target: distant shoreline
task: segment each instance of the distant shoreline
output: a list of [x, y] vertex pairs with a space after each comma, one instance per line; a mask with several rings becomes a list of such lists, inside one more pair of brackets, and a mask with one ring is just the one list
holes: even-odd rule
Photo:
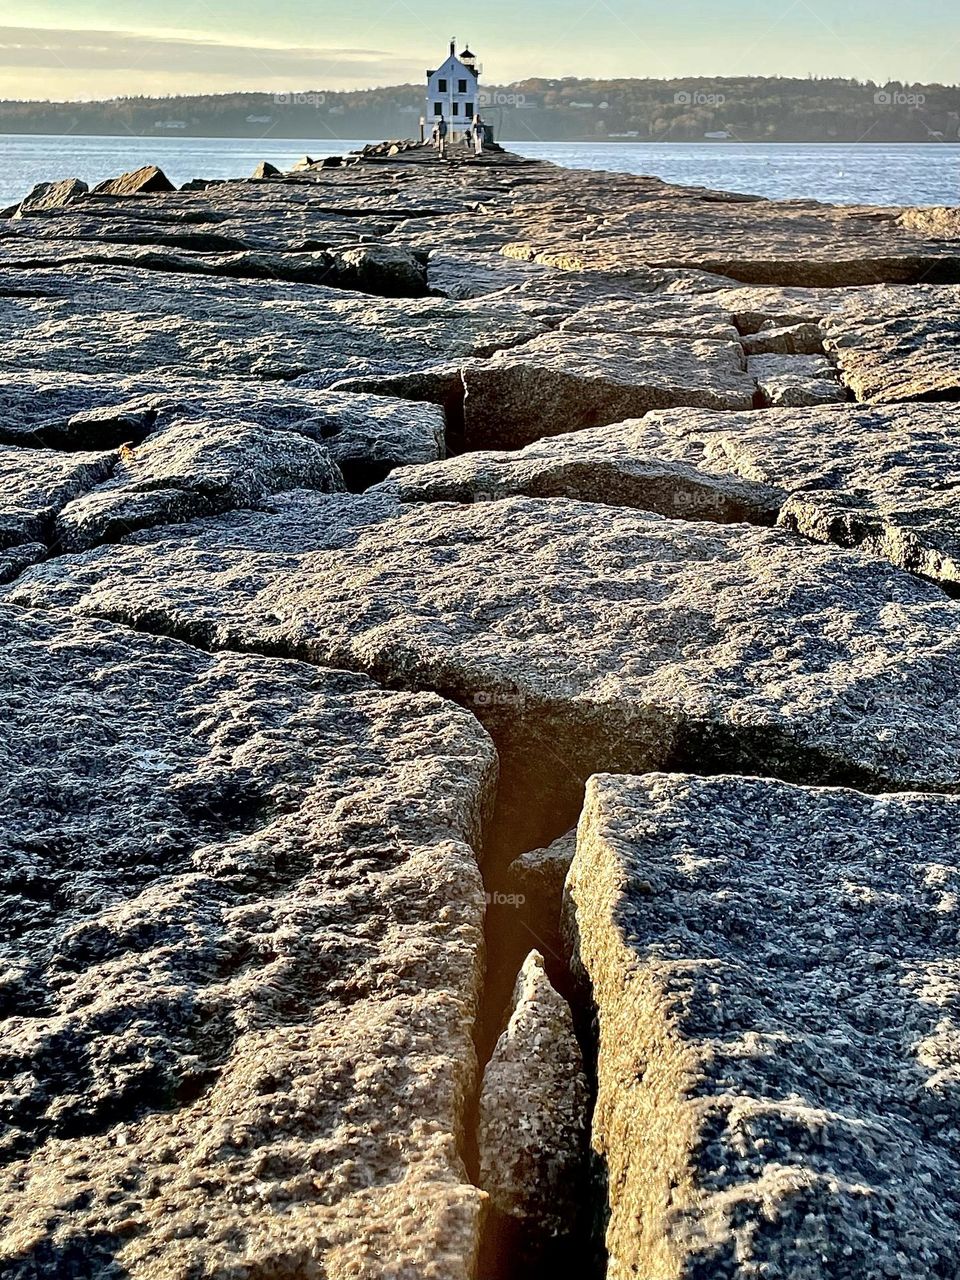
[[[499, 84], [483, 78], [476, 103], [504, 143], [659, 145], [804, 146], [960, 144], [960, 85], [880, 83], [847, 79], [749, 76], [608, 79], [537, 77]], [[342, 138], [397, 139], [414, 137], [427, 110], [424, 82], [345, 91], [291, 86], [278, 90], [185, 94], [162, 98], [133, 96], [87, 101], [0, 100], [0, 133], [18, 136], [45, 135], [221, 138], [252, 140], [262, 137], [335, 141]]]

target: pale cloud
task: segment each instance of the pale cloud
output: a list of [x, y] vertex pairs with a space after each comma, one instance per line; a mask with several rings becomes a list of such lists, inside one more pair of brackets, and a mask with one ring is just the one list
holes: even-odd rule
[[124, 31], [53, 29], [0, 26], [0, 94], [9, 97], [34, 96], [37, 83], [47, 85], [42, 97], [77, 96], [96, 84], [98, 96], [151, 92], [196, 92], [203, 83], [210, 89], [256, 89], [273, 91], [301, 87], [352, 88], [421, 80], [423, 72], [420, 62], [378, 49], [274, 46], [190, 37], [163, 37]]

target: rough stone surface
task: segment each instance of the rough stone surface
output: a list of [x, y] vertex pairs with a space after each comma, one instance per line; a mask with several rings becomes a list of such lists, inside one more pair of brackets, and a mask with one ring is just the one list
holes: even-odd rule
[[575, 829], [559, 837], [548, 846], [528, 851], [513, 861], [509, 867], [510, 882], [523, 892], [539, 900], [550, 899], [559, 905], [562, 896], [563, 884], [576, 849], [576, 833]]
[[458, 1151], [475, 1068], [471, 1036], [482, 972], [483, 890], [474, 853], [496, 766], [491, 744], [472, 717], [430, 695], [387, 694], [362, 678], [259, 657], [217, 656], [106, 625], [3, 608], [4, 794], [2, 1047], [0, 1069], [6, 1123], [0, 1179], [0, 1269], [7, 1278], [120, 1275], [166, 1280], [199, 1276], [471, 1277], [482, 1197], [467, 1181]]
[[479, 1108], [479, 1184], [489, 1195], [492, 1209], [527, 1223], [538, 1238], [570, 1235], [581, 1207], [579, 1178], [586, 1152], [589, 1088], [569, 1006], [553, 987], [545, 971], [543, 957], [533, 950], [524, 962], [515, 985], [505, 1027], [484, 1072]]
[[825, 317], [821, 324], [825, 348], [837, 361], [842, 378], [859, 400], [877, 403], [960, 400], [960, 323], [957, 319], [956, 295], [945, 291], [932, 291], [924, 298], [890, 312], [865, 304], [852, 303], [843, 310]]
[[437, 406], [381, 396], [317, 390], [298, 384], [260, 384], [240, 379], [196, 380], [181, 377], [61, 375], [32, 371], [9, 374], [0, 390], [0, 440], [21, 444], [41, 444], [60, 449], [106, 448], [139, 444], [150, 434], [186, 420], [221, 424], [241, 419], [270, 429], [297, 432], [323, 444], [353, 489], [383, 478], [392, 468], [442, 459], [445, 451], [444, 415]]
[[757, 484], [755, 500], [759, 506], [763, 494], [776, 505], [779, 494], [780, 525], [814, 540], [858, 547], [952, 588], [960, 584], [960, 530], [956, 496], [960, 491], [960, 410], [950, 405], [919, 404], [894, 406], [837, 406], [781, 410], [749, 415], [717, 415], [690, 413], [651, 415], [642, 425], [650, 435], [659, 431], [689, 443], [688, 459], [695, 466], [694, 450], [703, 449], [702, 470]]
[[464, 299], [487, 296], [508, 288], [519, 287], [531, 281], [551, 279], [554, 274], [547, 268], [508, 259], [495, 252], [475, 252], [451, 251], [445, 248], [438, 248], [430, 253], [428, 265], [428, 284], [431, 290], [441, 296]]
[[235, 279], [195, 276], [189, 282], [190, 311], [183, 310], [184, 280], [175, 272], [118, 266], [80, 265], [17, 273], [23, 290], [46, 290], [46, 296], [0, 297], [0, 318], [5, 330], [0, 370], [36, 369], [102, 375], [153, 373], [165, 376], [230, 377], [288, 380], [309, 373], [325, 387], [348, 377], [393, 375], [428, 368], [451, 359], [468, 359], [541, 334], [546, 326], [525, 312], [520, 300], [491, 313], [479, 301], [455, 303], [437, 298], [403, 299], [375, 298], [318, 285], [307, 290], [295, 282], [271, 279]]
[[119, 197], [132, 196], [174, 191], [175, 187], [156, 165], [148, 165], [134, 171], [125, 173], [118, 177], [101, 182], [93, 190], [94, 195]]
[[297, 421], [297, 429], [322, 440], [351, 489], [362, 489], [385, 478], [393, 469], [437, 461], [446, 455], [445, 417], [441, 408], [432, 404], [413, 401], [408, 402], [385, 396], [339, 392], [314, 392], [305, 390], [292, 393], [291, 404], [300, 396], [305, 416]]
[[650, 410], [688, 404], [711, 409], [749, 409], [753, 404], [754, 382], [745, 372], [742, 352], [736, 344], [717, 341], [687, 341], [665, 337], [640, 338], [607, 333], [602, 339], [586, 334], [552, 334], [467, 364], [464, 369], [466, 446], [471, 449], [517, 448], [541, 437], [638, 416]]
[[769, 354], [750, 357], [748, 361], [748, 372], [756, 381], [761, 408], [799, 407], [844, 402], [847, 397], [829, 360], [821, 355], [802, 356]]
[[610, 1280], [638, 1277], [907, 1277], [925, 1280], [953, 1274], [960, 1214], [960, 1121], [955, 1083], [960, 1063], [953, 1013], [960, 989], [956, 914], [960, 881], [960, 800], [923, 795], [870, 797], [851, 791], [810, 790], [762, 779], [652, 775], [642, 778], [603, 776], [591, 779], [568, 885], [567, 921], [578, 967], [590, 976], [599, 1024], [598, 1093], [592, 1140], [607, 1166], [610, 1212], [607, 1236]]
[[552, 841], [547, 847], [527, 851], [511, 862], [507, 870], [506, 884], [508, 893], [520, 898], [524, 918], [538, 939], [556, 953], [560, 952], [559, 932], [564, 883], [576, 849], [576, 830], [574, 829]]
[[41, 214], [64, 207], [82, 198], [88, 191], [87, 184], [76, 177], [55, 182], [46, 182], [38, 184], [21, 202], [13, 216], [17, 219], [32, 215]]
[[595, 174], [578, 178], [566, 172], [562, 187], [553, 192], [547, 179], [539, 199], [532, 199], [513, 221], [518, 233], [502, 249], [512, 257], [568, 271], [602, 271], [622, 276], [639, 266], [685, 267], [727, 276], [751, 285], [824, 288], [874, 285], [885, 282], [908, 285], [917, 282], [956, 283], [959, 278], [956, 239], [944, 239], [940, 227], [904, 221], [900, 209], [837, 208], [811, 201], [773, 201], [718, 192], [666, 186], [655, 179], [604, 173], [604, 199], [597, 199]]
[[[677, 518], [773, 524], [783, 495], [771, 488], [710, 467], [701, 439], [677, 432], [676, 436], [648, 426], [652, 416], [546, 438], [515, 451], [478, 450], [432, 465], [410, 467], [394, 474], [376, 490], [405, 502], [486, 502], [520, 494], [537, 498], [566, 497], [594, 503], [635, 507]], [[702, 415], [711, 424], [713, 414]]]
[[421, 296], [427, 292], [427, 275], [425, 263], [407, 249], [385, 245], [374, 245], [338, 250], [332, 256], [341, 286], [386, 296]]
[[898, 406], [819, 406], [745, 414], [675, 410], [539, 441], [517, 452], [479, 452], [395, 473], [377, 490], [406, 502], [484, 502], [521, 494], [533, 497], [569, 497], [591, 502], [644, 508], [674, 518], [775, 523], [817, 541], [860, 548], [953, 589], [960, 584], [960, 544], [956, 496], [960, 491], [960, 411], [955, 406], [919, 404]]
[[0, 551], [0, 583], [5, 583], [14, 579], [29, 565], [43, 559], [48, 553], [48, 546], [43, 543], [32, 542], [17, 544]]
[[251, 180], [264, 180], [278, 178], [282, 177], [281, 170], [270, 162], [266, 161], [261, 161], [256, 166], [251, 176]]
[[960, 608], [937, 590], [877, 560], [805, 542], [776, 530], [671, 521], [634, 511], [563, 500], [512, 499], [469, 506], [395, 504], [385, 496], [280, 494], [267, 512], [236, 512], [183, 526], [135, 534], [124, 542], [30, 568], [4, 594], [17, 604], [80, 611], [179, 636], [207, 648], [257, 649], [367, 673], [392, 686], [432, 689], [469, 706], [492, 732], [505, 759], [500, 800], [510, 814], [516, 854], [543, 842], [545, 816], [552, 828], [576, 817], [584, 779], [597, 770], [676, 768], [772, 773], [796, 780], [865, 786], [960, 788]]
[[599, 333], [632, 334], [645, 337], [653, 334], [702, 340], [711, 339], [739, 343], [740, 336], [723, 304], [723, 294], [710, 294], [705, 297], [678, 298], [675, 294], [665, 298], [660, 292], [649, 296], [618, 298], [604, 298], [582, 307], [559, 325], [560, 331], [567, 333]]
[[291, 489], [314, 489], [327, 493], [344, 489], [342, 475], [323, 446], [294, 432], [270, 429], [242, 421], [206, 422], [202, 420], [181, 423], [149, 436], [140, 447], [124, 450], [112, 478], [95, 490], [65, 505], [56, 522], [57, 541], [65, 550], [76, 551], [103, 541], [116, 541], [135, 530], [223, 512], [238, 507], [258, 507], [272, 494]]
[[72, 453], [66, 455], [47, 449], [26, 449], [0, 446], [0, 551], [20, 543], [45, 542], [51, 536], [54, 519], [62, 508], [77, 497], [109, 477], [117, 460], [114, 453]]
[[[476, 1263], [482, 1193], [465, 1179], [477, 1150], [475, 1045], [486, 1055], [533, 930], [563, 993], [556, 898], [567, 858], [553, 839], [576, 823], [588, 775], [669, 769], [893, 790], [960, 791], [960, 635], [955, 424], [950, 407], [910, 402], [958, 399], [955, 321], [960, 292], [956, 211], [845, 208], [673, 186], [647, 176], [571, 172], [496, 150], [477, 158], [395, 140], [282, 175], [189, 183], [177, 192], [152, 168], [91, 192], [55, 183], [0, 219], [0, 442], [13, 461], [1, 475], [3, 622], [5, 836], [16, 852], [0, 862], [0, 938], [14, 959], [1, 983], [0, 1273], [24, 1280], [490, 1280], [532, 1269], [523, 1250], [566, 1199], [584, 1208], [571, 1235], [553, 1236], [547, 1273], [589, 1273], [598, 1186], [554, 1174], [566, 1148], [522, 1151], [547, 1172], [539, 1186], [510, 1172], [513, 1209], [494, 1214]], [[820, 1239], [848, 1241], [875, 1280], [953, 1275], [951, 1208], [932, 1221], [924, 1187], [957, 1182], [940, 1158], [956, 1127], [938, 1109], [953, 1076], [882, 1097], [899, 1137], [861, 1161], [874, 1111], [835, 1160], [843, 1097], [816, 1130], [802, 1119], [769, 1135], [747, 1110], [693, 1211], [678, 1192], [679, 1242], [709, 1241], [685, 1276], [826, 1280]], [[724, 964], [764, 928], [766, 895], [793, 892], [797, 907], [770, 913], [791, 963], [781, 1009], [775, 982], [757, 984], [774, 1017], [789, 1018], [829, 971], [841, 1026], [872, 980], [833, 955], [817, 915], [821, 888], [855, 901], [858, 882], [813, 875], [829, 820], [809, 822], [810, 867], [784, 854], [777, 811], [762, 824], [762, 877], [730, 875], [720, 906]], [[516, 1151], [529, 1131], [506, 1114], [555, 1121], [543, 1090], [569, 1038], [565, 1012], [529, 965], [514, 1013], [536, 1049], [496, 1058], [527, 1073], [487, 1132]], [[953, 900], [928, 868], [924, 898], [901, 899], [897, 873], [871, 881], [864, 902], [895, 920], [883, 942], [948, 927]], [[610, 1146], [632, 1195], [634, 1161], [712, 1160], [714, 1128], [671, 1125], [667, 1106], [634, 1143]], [[854, 1077], [825, 1031], [823, 1053], [775, 1052], [735, 1024], [734, 1060], [793, 1067], [798, 1095]], [[864, 1088], [899, 1071], [908, 1018], [887, 1017], [899, 969], [879, 995]], [[474, 851], [494, 765], [487, 727], [504, 761], [481, 885]], [[624, 1100], [656, 1081], [667, 1060], [628, 1064]], [[765, 1209], [755, 1213], [753, 1167], [731, 1188], [756, 1132]], [[83, 480], [84, 453], [103, 455], [114, 472]], [[739, 816], [759, 832], [761, 782]], [[683, 874], [703, 873], [699, 841], [683, 850]], [[715, 1010], [725, 980], [715, 967], [702, 1005]], [[855, 837], [846, 835], [845, 868], [857, 872]], [[883, 1184], [887, 1221], [872, 1231]], [[709, 1039], [708, 1019], [684, 1033]]]
[[744, 351], [750, 356], [775, 354], [794, 355], [813, 355], [823, 352], [823, 342], [819, 326], [814, 323], [804, 323], [778, 328], [768, 322], [755, 333], [744, 337], [742, 343]]
[[953, 595], [960, 594], [960, 509], [957, 504], [958, 484], [954, 479], [946, 492], [901, 491], [897, 493], [879, 491], [874, 494], [815, 491], [809, 494], [802, 492], [791, 495], [784, 504], [778, 520], [780, 526], [816, 541], [856, 547], [882, 557], [941, 585]]

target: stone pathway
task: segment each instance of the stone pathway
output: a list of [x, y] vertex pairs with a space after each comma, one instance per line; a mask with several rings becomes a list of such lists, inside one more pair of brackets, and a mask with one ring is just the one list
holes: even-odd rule
[[470, 1279], [577, 1274], [615, 1279], [938, 1280], [954, 1274], [957, 1230], [957, 808], [960, 798], [959, 241], [948, 213], [776, 202], [526, 161], [385, 147], [360, 159], [175, 190], [152, 168], [91, 193], [74, 180], [43, 188], [0, 218], [0, 663], [8, 715], [0, 727], [5, 823], [0, 869], [0, 1273], [14, 1280]]

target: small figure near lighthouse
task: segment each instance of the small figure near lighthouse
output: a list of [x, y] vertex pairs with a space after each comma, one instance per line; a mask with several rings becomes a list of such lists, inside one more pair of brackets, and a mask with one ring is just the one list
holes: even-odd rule
[[474, 117], [478, 109], [479, 84], [478, 79], [480, 70], [476, 57], [468, 47], [457, 56], [455, 39], [451, 39], [448, 57], [438, 69], [427, 71], [427, 121], [435, 124], [444, 119], [451, 141], [461, 138], [471, 131]]

